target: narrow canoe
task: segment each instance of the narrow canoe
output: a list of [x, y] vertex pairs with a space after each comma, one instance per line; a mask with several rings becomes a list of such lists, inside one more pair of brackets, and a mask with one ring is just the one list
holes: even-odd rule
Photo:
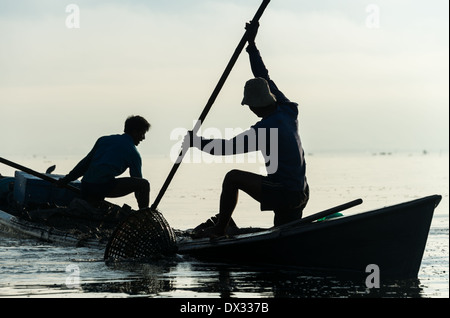
[[255, 233], [238, 235], [217, 240], [201, 239], [194, 240], [186, 239], [178, 241], [178, 253], [189, 255], [202, 260], [217, 260], [226, 262], [256, 264], [268, 264], [306, 268], [317, 270], [334, 271], [352, 273], [365, 273], [367, 266], [373, 264], [377, 265], [382, 276], [400, 279], [417, 278], [426, 244], [431, 223], [435, 209], [441, 200], [441, 196], [435, 195], [404, 203], [354, 215], [318, 222], [296, 226], [276, 227]]

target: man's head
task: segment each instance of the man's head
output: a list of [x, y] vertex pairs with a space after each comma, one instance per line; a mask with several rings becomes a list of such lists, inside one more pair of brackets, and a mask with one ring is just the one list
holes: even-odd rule
[[145, 134], [147, 133], [151, 126], [147, 121], [147, 120], [140, 116], [129, 116], [125, 122], [125, 125], [124, 132], [132, 137], [135, 145], [137, 146], [142, 140], [145, 140]]
[[255, 78], [246, 82], [244, 90], [244, 97], [241, 104], [250, 106], [252, 108], [263, 108], [267, 107], [272, 106], [277, 103], [276, 97], [271, 92], [267, 81], [263, 78]]

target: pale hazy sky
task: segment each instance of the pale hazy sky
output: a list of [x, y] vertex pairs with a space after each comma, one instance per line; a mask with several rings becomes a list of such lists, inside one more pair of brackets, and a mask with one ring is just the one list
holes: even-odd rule
[[[87, 153], [99, 136], [122, 132], [124, 119], [130, 114], [144, 115], [151, 123], [152, 128], [139, 148], [141, 154], [167, 154], [177, 141], [170, 140], [171, 131], [181, 127], [190, 129], [200, 114], [239, 41], [243, 34], [245, 22], [252, 18], [262, 0], [172, 0], [162, 1], [22, 0], [18, 1], [0, 0], [0, 153], [4, 156], [24, 154], [48, 155], [74, 155]], [[292, 100], [300, 104], [300, 133], [306, 152], [357, 150], [370, 152], [385, 151], [448, 151], [449, 135], [449, 0], [322, 0], [314, 1], [292, 0], [272, 0], [262, 18], [257, 43], [272, 77], [282, 91]], [[252, 77], [247, 54], [244, 50], [203, 126], [203, 128], [247, 128], [258, 120], [250, 111], [240, 105], [245, 81]], [[72, 3], [78, 5], [80, 28], [68, 28], [67, 20], [73, 22], [65, 7]]]

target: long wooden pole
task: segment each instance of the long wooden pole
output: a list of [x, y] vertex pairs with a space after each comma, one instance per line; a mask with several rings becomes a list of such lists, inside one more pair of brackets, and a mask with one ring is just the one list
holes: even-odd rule
[[[239, 43], [227, 66], [213, 92], [202, 112], [199, 118], [192, 131], [194, 135], [197, 133], [202, 123], [205, 119], [211, 108], [214, 103], [231, 71], [235, 64], [247, 41], [248, 31], [246, 31]], [[151, 209], [156, 210], [158, 205], [160, 202], [168, 187], [179, 167], [185, 155], [185, 151], [181, 150], [177, 160], [173, 166], [154, 203], [152, 204]], [[261, 17], [270, 1], [271, 0], [264, 0], [260, 6], [251, 22], [258, 22]]]
[[348, 209], [354, 207], [363, 203], [363, 199], [356, 199], [356, 200], [337, 206], [314, 214], [307, 217], [284, 224], [278, 227], [281, 228], [286, 228], [311, 223], [317, 220], [331, 215]]
[[[29, 174], [42, 179], [55, 185], [58, 180], [57, 180], [45, 174], [40, 173], [31, 169], [11, 161], [0, 157], [0, 162], [4, 164]], [[65, 184], [64, 187], [78, 194], [82, 193], [81, 192], [80, 189], [73, 186], [69, 184]]]

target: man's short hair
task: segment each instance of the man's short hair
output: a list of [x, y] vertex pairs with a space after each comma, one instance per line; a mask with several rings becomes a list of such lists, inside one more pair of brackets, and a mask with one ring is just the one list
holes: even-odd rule
[[125, 126], [124, 131], [126, 133], [130, 133], [134, 131], [143, 131], [147, 132], [149, 130], [151, 126], [146, 119], [140, 116], [129, 116], [125, 122]]

